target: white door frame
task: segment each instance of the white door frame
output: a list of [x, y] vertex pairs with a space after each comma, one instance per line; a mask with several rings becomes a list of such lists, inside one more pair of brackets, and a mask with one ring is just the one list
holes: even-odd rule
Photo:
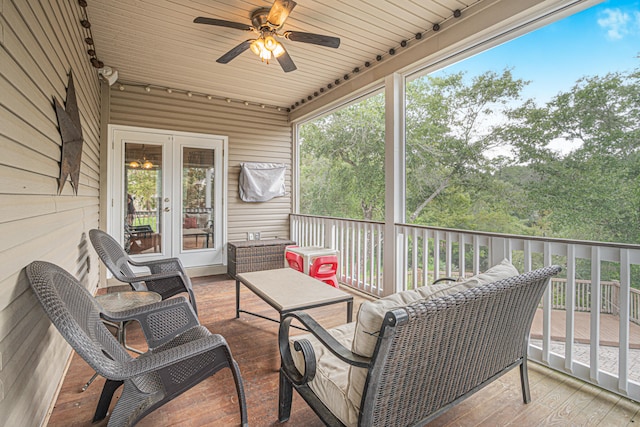
[[[124, 219], [122, 213], [124, 209], [123, 203], [124, 183], [122, 168], [124, 161], [124, 150], [118, 139], [120, 133], [125, 132], [129, 135], [133, 133], [140, 133], [140, 139], [130, 139], [130, 141], [142, 143], [157, 143], [167, 147], [163, 152], [164, 169], [174, 171], [173, 162], [181, 162], [182, 149], [184, 145], [190, 146], [202, 144], [207, 141], [214, 143], [222, 143], [221, 175], [216, 172], [215, 182], [216, 192], [220, 191], [222, 202], [220, 207], [216, 206], [216, 210], [220, 209], [220, 225], [216, 226], [217, 242], [215, 254], [207, 261], [199, 260], [195, 263], [186, 262], [184, 267], [204, 267], [214, 265], [226, 265], [227, 221], [227, 210], [228, 140], [226, 136], [176, 131], [120, 125], [108, 124], [108, 139], [109, 147], [107, 159], [107, 230], [121, 245], [123, 242]], [[179, 242], [180, 229], [173, 227], [172, 235], [163, 232], [162, 248], [167, 248], [171, 240]], [[173, 213], [179, 214], [181, 208], [179, 200], [181, 187], [177, 197], [171, 197], [170, 207]], [[171, 254], [147, 254], [133, 256], [145, 259], [156, 259], [166, 257]], [[163, 188], [164, 192], [174, 190], [171, 188]], [[198, 144], [193, 144], [189, 142], [202, 141]], [[181, 253], [181, 245], [176, 249]], [[180, 182], [182, 178], [178, 177], [176, 181]], [[187, 251], [190, 253], [199, 251]]]

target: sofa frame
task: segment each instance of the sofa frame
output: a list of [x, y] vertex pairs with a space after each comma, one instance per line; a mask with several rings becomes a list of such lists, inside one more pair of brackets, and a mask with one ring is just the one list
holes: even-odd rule
[[[352, 366], [368, 370], [360, 404], [358, 418], [358, 426], [417, 426], [426, 424], [514, 368], [519, 367], [523, 400], [525, 404], [531, 401], [527, 371], [527, 352], [530, 329], [535, 312], [551, 277], [562, 271], [560, 266], [549, 266], [540, 269], [442, 297], [420, 301], [387, 312], [380, 330], [375, 350], [371, 358], [359, 356], [341, 344], [311, 317], [303, 312], [289, 313], [282, 321], [279, 333], [279, 346], [281, 357], [279, 400], [279, 422], [285, 422], [290, 415], [293, 388], [298, 392], [327, 426], [345, 426], [318, 397], [309, 385], [316, 373], [316, 361], [314, 349], [309, 340], [289, 336], [291, 322], [296, 319], [340, 360]], [[294, 364], [291, 347], [304, 355], [304, 373], [299, 372]]]

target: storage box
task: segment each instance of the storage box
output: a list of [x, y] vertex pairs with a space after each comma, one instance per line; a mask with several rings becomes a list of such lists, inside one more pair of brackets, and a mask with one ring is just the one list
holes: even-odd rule
[[284, 239], [267, 239], [263, 240], [228, 242], [227, 248], [228, 272], [233, 278], [240, 273], [281, 268], [285, 267], [284, 253], [287, 246], [297, 244], [293, 241]]

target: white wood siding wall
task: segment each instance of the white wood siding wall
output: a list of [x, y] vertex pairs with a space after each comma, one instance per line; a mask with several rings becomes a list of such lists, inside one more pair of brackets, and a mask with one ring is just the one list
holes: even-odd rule
[[[292, 208], [291, 190], [292, 162], [292, 135], [286, 112], [252, 105], [247, 106], [236, 102], [228, 103], [223, 100], [210, 100], [203, 96], [195, 95], [190, 98], [183, 92], [174, 91], [170, 94], [159, 88], [147, 92], [140, 86], [123, 84], [124, 90], [119, 90], [119, 84], [112, 86], [111, 95], [110, 123], [115, 124], [229, 136], [228, 168], [229, 173], [227, 190], [228, 210], [228, 241], [246, 240], [246, 232], [261, 232], [261, 238], [289, 238], [289, 214]], [[238, 191], [239, 165], [243, 162], [276, 162], [287, 164], [286, 183], [286, 196], [261, 203], [247, 203], [240, 200]]]
[[[97, 74], [89, 63], [80, 26], [81, 11], [76, 1], [53, 2], [14, 0], [0, 0], [0, 260], [0, 407], [0, 426], [36, 426], [42, 423], [53, 400], [71, 351], [68, 345], [51, 324], [29, 287], [23, 268], [33, 260], [46, 260], [59, 265], [78, 277], [92, 292], [98, 284], [98, 259], [87, 240], [87, 230], [98, 226], [98, 159], [100, 112], [100, 94]], [[82, 159], [79, 194], [74, 196], [70, 182], [65, 185], [62, 195], [57, 196], [57, 182], [61, 152], [61, 139], [52, 100], [53, 95], [65, 103], [68, 69], [73, 69], [85, 144]]]

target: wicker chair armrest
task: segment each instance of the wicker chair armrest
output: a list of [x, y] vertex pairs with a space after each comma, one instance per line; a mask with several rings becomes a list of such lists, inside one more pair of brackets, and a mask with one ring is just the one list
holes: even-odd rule
[[128, 262], [135, 266], [148, 267], [154, 265], [163, 264], [169, 262], [167, 261], [176, 262], [178, 258], [161, 258], [163, 259], [152, 260], [140, 261], [136, 261], [132, 259], [129, 259]]
[[170, 271], [166, 272], [152, 274], [129, 277], [124, 276], [118, 277], [118, 281], [119, 280], [126, 283], [131, 283], [144, 282], [158, 280], [166, 279], [168, 278], [179, 277], [182, 282], [186, 284], [185, 276], [179, 271]]
[[164, 258], [164, 259], [144, 261], [140, 261], [128, 260], [133, 265], [139, 267], [145, 267], [149, 268], [152, 273], [156, 273], [164, 271], [178, 271], [183, 272], [184, 268], [178, 258]]
[[140, 323], [148, 345], [150, 349], [152, 349], [162, 345], [176, 336], [200, 324], [192, 306], [185, 297], [176, 297], [133, 309], [116, 312], [103, 312], [102, 317], [108, 321], [117, 322], [123, 322], [132, 320], [136, 320]]
[[342, 361], [353, 366], [365, 368], [369, 368], [371, 362], [370, 358], [363, 357], [352, 352], [341, 344], [310, 316], [304, 312], [296, 311], [285, 315], [282, 320], [279, 331], [279, 348], [282, 360], [282, 367], [293, 382], [299, 385], [312, 380], [315, 375], [315, 353], [312, 346], [309, 341], [305, 339], [301, 339], [294, 342], [294, 349], [297, 351], [302, 351], [305, 364], [305, 371], [304, 375], [300, 374], [294, 363], [289, 343], [289, 335], [291, 320], [296, 319], [314, 335], [319, 341], [324, 346]]
[[110, 372], [109, 379], [116, 380], [124, 380], [136, 376], [154, 372], [177, 363], [223, 346], [227, 346], [226, 340], [220, 334], [213, 334], [208, 336], [179, 345], [156, 353], [148, 352], [139, 357], [123, 363], [121, 368], [116, 374]]

